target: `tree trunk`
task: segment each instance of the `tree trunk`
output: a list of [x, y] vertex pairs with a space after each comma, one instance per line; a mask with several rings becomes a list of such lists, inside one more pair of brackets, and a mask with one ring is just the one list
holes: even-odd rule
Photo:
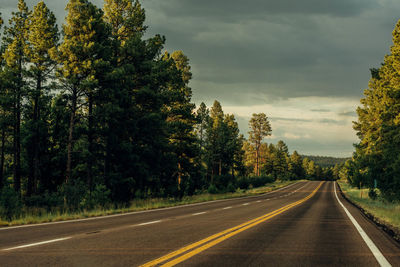
[[70, 117], [69, 134], [68, 138], [67, 153], [67, 161], [66, 176], [65, 183], [68, 183], [71, 178], [71, 171], [72, 157], [73, 139], [73, 135], [75, 123], [75, 119], [77, 104], [77, 90], [76, 86], [74, 86], [72, 94], [71, 112]]
[[256, 176], [259, 176], [259, 148], [256, 148]]
[[36, 193], [36, 188], [38, 180], [39, 166], [39, 152], [40, 148], [39, 141], [40, 137], [39, 128], [39, 115], [40, 117], [39, 110], [39, 104], [41, 92], [41, 76], [39, 73], [36, 79], [36, 89], [33, 102], [33, 123], [34, 127], [33, 150], [33, 154], [30, 159], [30, 167], [28, 181], [27, 196], [31, 196], [32, 194]]
[[21, 111], [21, 101], [22, 79], [22, 62], [19, 62], [18, 79], [17, 85], [15, 89], [14, 104], [14, 138], [13, 142], [14, 162], [13, 167], [14, 185], [14, 189], [17, 193], [21, 191], [21, 180], [20, 157], [20, 153], [21, 149], [20, 140], [20, 133]]
[[88, 127], [88, 150], [89, 154], [88, 159], [87, 181], [90, 193], [92, 191], [93, 177], [92, 178], [93, 158], [93, 98], [92, 94], [89, 94], [88, 99]]
[[0, 165], [0, 188], [1, 190], [4, 185], [4, 170], [5, 152], [4, 153], [5, 146], [5, 134], [6, 136], [4, 125], [2, 131], [1, 144], [1, 148]]

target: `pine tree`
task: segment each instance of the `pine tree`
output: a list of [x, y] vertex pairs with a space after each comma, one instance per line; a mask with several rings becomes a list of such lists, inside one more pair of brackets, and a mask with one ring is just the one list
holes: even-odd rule
[[42, 137], [46, 131], [46, 120], [41, 117], [43, 105], [46, 105], [48, 94], [50, 88], [45, 85], [48, 79], [52, 77], [53, 72], [56, 62], [53, 58], [55, 54], [59, 36], [55, 16], [47, 7], [42, 0], [35, 7], [29, 18], [27, 38], [29, 43], [25, 48], [25, 53], [30, 64], [29, 75], [33, 82], [33, 88], [29, 90], [28, 99], [31, 111], [26, 117], [31, 119], [28, 123], [29, 136], [25, 138], [26, 145], [28, 152], [28, 164], [29, 172], [27, 190], [27, 195], [29, 196], [36, 191], [37, 184], [40, 179], [40, 172], [41, 166], [40, 162], [42, 154], [46, 151], [46, 145]]
[[[198, 184], [198, 182], [190, 181], [190, 174], [195, 156], [198, 152], [196, 149], [196, 138], [194, 132], [194, 126], [196, 122], [195, 113], [194, 114], [195, 105], [189, 101], [191, 101], [192, 93], [191, 89], [188, 85], [192, 75], [190, 71], [189, 59], [180, 51], [174, 51], [170, 57], [167, 53], [164, 59], [167, 60], [171, 59], [173, 64], [171, 81], [173, 81], [169, 87], [169, 101], [165, 107], [167, 111], [167, 127], [169, 127], [169, 134], [168, 138], [173, 149], [173, 152], [177, 158], [178, 190], [182, 192], [182, 180], [186, 175], [186, 187], [194, 187], [189, 184]], [[174, 69], [175, 69], [179, 72], [175, 73]], [[192, 180], [194, 178], [192, 174]]]
[[4, 54], [4, 57], [6, 61], [9, 72], [12, 76], [11, 82], [11, 86], [13, 90], [13, 158], [13, 166], [14, 188], [19, 193], [21, 189], [21, 127], [22, 99], [25, 94], [25, 89], [24, 72], [26, 60], [26, 56], [25, 52], [27, 36], [27, 28], [30, 12], [24, 0], [19, 0], [18, 5], [18, 11], [12, 13], [12, 17], [9, 22], [9, 27], [5, 27], [5, 36], [4, 40], [6, 46]]
[[299, 155], [297, 151], [294, 151], [290, 157], [289, 170], [293, 175], [295, 179], [300, 179], [304, 177], [304, 172], [302, 166], [302, 159], [300, 155]]
[[104, 59], [106, 51], [105, 47], [108, 37], [107, 28], [103, 22], [101, 10], [87, 0], [70, 0], [67, 6], [68, 14], [66, 18], [66, 23], [63, 27], [64, 37], [63, 41], [59, 48], [59, 61], [62, 66], [59, 70], [60, 75], [65, 85], [65, 89], [69, 92], [70, 101], [69, 105], [70, 111], [70, 121], [67, 154], [66, 183], [71, 179], [72, 171], [72, 155], [74, 143], [74, 133], [77, 117], [77, 112], [81, 105], [84, 96], [86, 97], [88, 124], [88, 154], [87, 158], [88, 166], [88, 187], [92, 187], [93, 142], [93, 98], [99, 82], [97, 69], [104, 67], [105, 63]]
[[260, 154], [259, 152], [262, 140], [267, 136], [270, 136], [272, 130], [269, 122], [267, 117], [264, 113], [260, 113], [258, 114], [254, 114], [249, 122], [249, 126], [251, 130], [249, 133], [249, 138], [250, 142], [254, 144], [255, 148], [256, 158], [256, 175], [259, 176], [260, 174], [259, 162], [260, 158]]
[[210, 122], [209, 126], [206, 131], [207, 135], [207, 143], [206, 147], [207, 155], [207, 164], [209, 172], [211, 178], [210, 183], [213, 184], [213, 179], [215, 175], [222, 175], [222, 160], [223, 142], [222, 138], [223, 134], [223, 130], [224, 124], [223, 126], [224, 114], [221, 105], [218, 101], [214, 101], [214, 103], [210, 111]]

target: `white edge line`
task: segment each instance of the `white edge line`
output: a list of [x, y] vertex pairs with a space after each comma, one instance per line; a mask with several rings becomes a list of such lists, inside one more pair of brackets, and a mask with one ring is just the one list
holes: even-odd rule
[[3, 251], [8, 251], [18, 249], [41, 245], [51, 243], [62, 241], [70, 239], [72, 237], [67, 237], [63, 238], [56, 239], [45, 241], [23, 245], [10, 248], [4, 249], [1, 250]]
[[205, 214], [207, 212], [198, 212], [200, 213], [195, 213], [191, 215], [194, 216]]
[[242, 204], [242, 206], [246, 206], [250, 204], [251, 203], [246, 203]]
[[351, 214], [348, 210], [339, 199], [337, 195], [336, 188], [336, 182], [333, 183], [335, 195], [337, 200], [342, 207], [349, 218], [354, 225], [357, 230], [373, 254], [380, 265], [381, 266], [392, 266], [383, 255], [366, 233]]
[[154, 221], [143, 223], [138, 224], [135, 226], [142, 226], [146, 225], [153, 224], [161, 222], [161, 220], [156, 220], [158, 221]]
[[210, 203], [228, 201], [236, 200], [240, 199], [253, 198], [262, 196], [277, 192], [286, 189], [304, 181], [299, 181], [289, 185], [276, 190], [271, 191], [260, 195], [243, 197], [227, 199], [215, 200], [197, 203], [182, 205], [171, 207], [162, 208], [146, 210], [142, 211], [136, 211], [124, 213], [96, 217], [80, 219], [61, 221], [55, 222], [51, 222], [35, 224], [30, 224], [17, 226], [5, 227], [0, 227], [0, 231], [20, 228], [33, 227], [51, 225], [55, 224], [72, 223], [85, 221], [105, 219], [110, 218], [145, 213], [154, 212], [162, 210], [167, 210], [187, 207], [194, 206], [205, 205]]
[[228, 207], [223, 208], [223, 210], [231, 209], [233, 207], [230, 206]]

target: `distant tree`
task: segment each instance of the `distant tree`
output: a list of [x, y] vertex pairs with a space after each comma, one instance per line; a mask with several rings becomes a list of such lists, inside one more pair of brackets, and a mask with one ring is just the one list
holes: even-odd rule
[[269, 136], [271, 135], [271, 131], [272, 131], [270, 124], [267, 117], [264, 113], [260, 113], [258, 114], [254, 114], [249, 122], [249, 125], [251, 130], [249, 133], [249, 141], [253, 144], [255, 148], [256, 158], [256, 173], [258, 177], [260, 174], [259, 164], [260, 156], [260, 149], [261, 143], [264, 137]]
[[297, 151], [294, 151], [290, 157], [289, 170], [297, 179], [304, 177], [304, 170], [302, 166], [302, 159], [300, 155], [299, 155]]

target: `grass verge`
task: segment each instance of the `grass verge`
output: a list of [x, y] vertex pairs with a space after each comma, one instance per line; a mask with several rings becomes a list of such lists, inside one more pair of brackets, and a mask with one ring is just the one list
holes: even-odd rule
[[360, 189], [352, 187], [346, 182], [341, 181], [337, 181], [341, 188], [344, 194], [353, 202], [358, 205], [377, 219], [379, 223], [389, 224], [391, 226], [400, 229], [400, 203], [396, 203], [388, 202], [384, 200], [379, 197], [375, 200], [371, 199], [368, 195], [368, 189]]
[[259, 195], [273, 191], [297, 182], [299, 181], [279, 181], [279, 180], [261, 187], [244, 190], [238, 190], [232, 193], [216, 194], [202, 194], [190, 196], [186, 196], [179, 200], [171, 198], [163, 198], [141, 199], [132, 201], [130, 207], [118, 208], [109, 208], [103, 209], [85, 210], [78, 212], [64, 212], [56, 209], [51, 211], [41, 208], [24, 208], [23, 213], [19, 218], [9, 222], [0, 218], [0, 226], [11, 226], [60, 221], [79, 219], [102, 216], [147, 210], [161, 208], [172, 207], [182, 205], [191, 204], [210, 201]]

